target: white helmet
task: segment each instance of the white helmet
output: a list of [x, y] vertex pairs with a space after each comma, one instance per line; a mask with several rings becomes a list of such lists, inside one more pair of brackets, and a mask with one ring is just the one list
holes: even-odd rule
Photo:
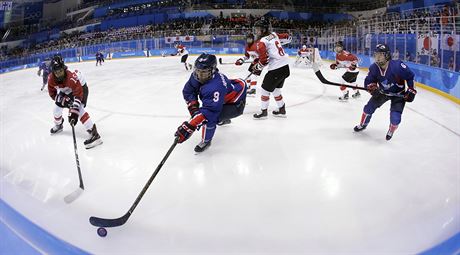
[[307, 48], [305, 44], [304, 46], [303, 44], [302, 49], [306, 49]]

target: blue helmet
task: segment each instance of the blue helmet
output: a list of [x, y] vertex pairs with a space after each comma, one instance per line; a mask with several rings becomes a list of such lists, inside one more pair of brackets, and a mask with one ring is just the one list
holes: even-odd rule
[[202, 84], [204, 84], [213, 78], [214, 75], [217, 70], [217, 59], [215, 55], [204, 53], [202, 53], [196, 60], [195, 62], [193, 75], [196, 80]]
[[377, 65], [382, 66], [384, 66], [390, 59], [391, 61], [391, 53], [389, 47], [385, 44], [377, 44], [377, 45], [374, 51], [374, 59], [377, 52], [378, 53], [382, 53], [385, 58], [384, 61], [375, 61]]

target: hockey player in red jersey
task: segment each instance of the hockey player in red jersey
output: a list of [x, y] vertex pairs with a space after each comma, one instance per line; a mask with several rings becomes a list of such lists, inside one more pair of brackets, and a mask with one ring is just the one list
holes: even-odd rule
[[74, 72], [69, 71], [63, 61], [61, 56], [56, 55], [51, 62], [51, 68], [52, 72], [48, 78], [48, 90], [50, 98], [55, 102], [54, 117], [55, 126], [50, 131], [52, 135], [62, 131], [64, 120], [62, 116], [63, 108], [69, 108], [68, 120], [71, 126], [75, 126], [79, 120], [83, 124], [90, 135], [90, 137], [83, 142], [87, 150], [101, 144], [102, 141], [95, 125], [92, 121], [89, 115], [85, 110], [89, 91], [86, 83], [78, 71]]
[[174, 54], [170, 54], [173, 56], [181, 56], [181, 63], [183, 63], [187, 71], [188, 70], [192, 70], [192, 65], [188, 63], [187, 62], [188, 55], [189, 53], [185, 46], [179, 43], [177, 43], [173, 46], [177, 49], [177, 52]]
[[[248, 70], [250, 72], [255, 64], [257, 63], [259, 59], [258, 58], [257, 49], [254, 36], [251, 32], [246, 37], [246, 42], [247, 44], [245, 48], [245, 53], [244, 57], [238, 59], [234, 64], [239, 66], [243, 64], [244, 62], [252, 59], [253, 61], [249, 67]], [[254, 95], [256, 92], [255, 86], [257, 85], [257, 80], [259, 76], [255, 74], [251, 73], [249, 77], [246, 79], [246, 83], [247, 83], [250, 89], [247, 91], [247, 95]]]
[[291, 38], [287, 33], [279, 34], [269, 31], [270, 23], [266, 20], [262, 19], [254, 23], [254, 28], [257, 46], [256, 51], [259, 57], [258, 63], [254, 64], [251, 70], [252, 74], [260, 75], [264, 67], [268, 65], [268, 71], [265, 76], [260, 89], [261, 99], [261, 112], [257, 113], [253, 115], [254, 119], [264, 119], [268, 116], [267, 111], [269, 103], [270, 94], [273, 94], [278, 107], [278, 110], [272, 112], [273, 115], [279, 117], [285, 117], [286, 115], [285, 104], [281, 92], [285, 79], [290, 76], [289, 59], [282, 46], [290, 42]]
[[[338, 41], [335, 46], [336, 58], [336, 62], [330, 65], [330, 68], [334, 70], [340, 68], [347, 68], [346, 72], [342, 76], [343, 80], [348, 83], [352, 83], [356, 82], [359, 71], [358, 66], [358, 58], [353, 54], [345, 50], [342, 41]], [[348, 88], [343, 86], [339, 88], [343, 94], [338, 99], [342, 101], [347, 101], [349, 97], [349, 93]], [[359, 90], [355, 90], [356, 92], [351, 96], [354, 98], [359, 98], [360, 94]]]

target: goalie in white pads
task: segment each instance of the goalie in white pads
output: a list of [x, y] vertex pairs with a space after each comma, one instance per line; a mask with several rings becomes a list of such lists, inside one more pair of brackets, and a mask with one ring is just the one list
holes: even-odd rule
[[306, 45], [303, 45], [301, 49], [298, 50], [295, 63], [293, 64], [297, 67], [299, 63], [303, 62], [308, 66], [310, 66], [312, 64], [313, 60], [313, 53], [311, 49], [312, 48], [308, 49]]

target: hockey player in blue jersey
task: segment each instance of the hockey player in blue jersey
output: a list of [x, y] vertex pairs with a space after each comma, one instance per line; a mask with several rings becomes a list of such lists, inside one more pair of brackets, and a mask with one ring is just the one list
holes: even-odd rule
[[44, 88], [47, 84], [48, 80], [48, 75], [49, 75], [51, 71], [50, 64], [50, 60], [47, 58], [39, 64], [39, 69], [37, 73], [38, 76], [42, 76], [43, 78], [43, 83], [41, 89], [42, 92]]
[[[182, 123], [178, 128], [175, 134], [178, 138], [179, 143], [186, 141], [194, 132], [201, 127], [202, 131], [202, 141], [194, 148], [195, 152], [201, 152], [208, 148], [211, 144], [217, 125], [223, 125], [231, 123], [231, 119], [241, 115], [244, 110], [246, 98], [246, 84], [244, 80], [240, 79], [231, 80], [217, 70], [217, 59], [215, 55], [203, 53], [196, 59], [195, 63], [194, 70], [183, 89], [183, 96], [186, 102], [191, 118], [190, 120]], [[201, 107], [200, 105], [199, 100], [201, 101]]]
[[101, 52], [97, 52], [95, 55], [96, 59], [96, 67], [99, 63], [99, 65], [102, 65], [102, 62], [104, 62], [104, 57], [102, 53]]
[[[354, 131], [359, 132], [365, 129], [368, 125], [375, 110], [389, 100], [391, 101], [390, 114], [390, 123], [388, 131], [386, 135], [386, 140], [390, 140], [401, 121], [401, 116], [406, 102], [412, 102], [417, 94], [414, 85], [414, 74], [409, 67], [400, 60], [391, 60], [391, 54], [387, 45], [383, 44], [377, 44], [374, 54], [375, 63], [369, 67], [369, 72], [364, 82], [364, 86], [372, 96], [368, 102], [364, 107], [360, 124], [354, 127]], [[405, 88], [407, 84], [407, 91]]]

